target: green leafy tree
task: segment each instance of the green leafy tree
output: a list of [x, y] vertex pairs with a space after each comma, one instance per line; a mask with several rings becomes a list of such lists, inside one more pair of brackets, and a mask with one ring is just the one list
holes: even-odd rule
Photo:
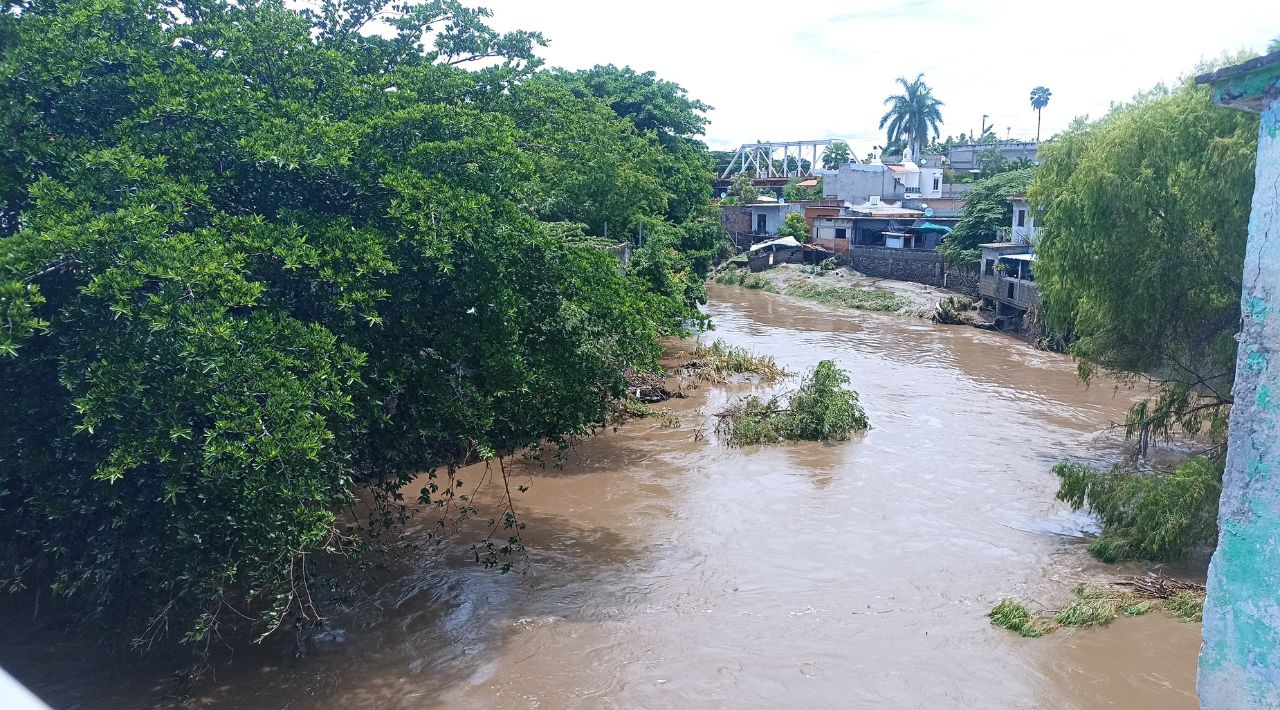
[[817, 184], [812, 187], [800, 187], [801, 179], [793, 179], [784, 187], [783, 196], [787, 201], [792, 202], [810, 200], [819, 200], [823, 198], [823, 185], [822, 178], [814, 178]]
[[1257, 118], [1211, 105], [1206, 88], [1187, 83], [1172, 89], [1159, 88], [1113, 110], [1102, 119], [1089, 123], [1078, 121], [1044, 150], [1029, 196], [1039, 208], [1036, 272], [1048, 321], [1053, 330], [1076, 335], [1071, 349], [1087, 378], [1097, 367], [1132, 378], [1154, 378], [1159, 393], [1130, 410], [1129, 432], [1171, 433], [1176, 426], [1194, 434], [1207, 428], [1214, 438], [1224, 435], [1235, 364], [1242, 266], [1253, 181]]
[[984, 178], [999, 174], [1010, 170], [1010, 163], [1004, 156], [999, 149], [995, 147], [985, 149], [980, 155], [979, 160], [980, 166], [979, 177]]
[[948, 233], [939, 247], [939, 251], [958, 263], [978, 263], [981, 254], [980, 244], [999, 241], [999, 231], [1012, 225], [1012, 207], [1007, 198], [1011, 195], [1026, 193], [1035, 175], [1035, 169], [1023, 169], [1003, 173], [977, 181], [970, 190], [965, 193], [965, 202], [961, 217], [952, 232]]
[[754, 186], [752, 176], [747, 173], [740, 173], [732, 179], [729, 194], [736, 196], [742, 204], [751, 204], [757, 201], [760, 197], [761, 193], [759, 189]]
[[615, 113], [633, 124], [640, 133], [653, 137], [666, 153], [655, 162], [655, 167], [671, 197], [666, 212], [673, 222], [683, 221], [710, 198], [714, 162], [705, 145], [696, 138], [703, 133], [708, 120], [704, 114], [712, 108], [702, 102], [689, 98], [685, 89], [672, 82], [659, 79], [654, 72], [638, 72], [630, 67], [619, 68], [613, 65], [598, 65], [590, 69], [573, 72], [557, 72], [558, 76], [581, 95], [589, 95], [605, 101]]
[[1030, 102], [1032, 107], [1037, 113], [1037, 126], [1036, 141], [1040, 142], [1041, 115], [1042, 110], [1049, 102], [1051, 95], [1051, 91], [1047, 88], [1043, 86], [1037, 86], [1030, 92]]
[[[648, 158], [682, 155], [594, 94], [566, 94], [556, 77], [535, 73], [540, 35], [488, 29], [484, 13], [446, 0], [403, 6], [373, 0], [292, 11], [276, 0], [261, 3], [50, 0], [3, 16], [0, 119], [8, 130], [0, 167], [5, 237], [0, 240], [0, 343], [0, 558], [9, 586], [40, 585], [146, 640], [172, 627], [192, 641], [210, 638], [231, 603], [263, 632], [317, 613], [305, 591], [314, 556], [351, 549], [360, 539], [334, 512], [369, 499], [360, 527], [396, 523], [406, 494], [425, 506], [460, 505], [454, 471], [468, 461], [589, 432], [604, 421], [607, 401], [625, 392], [624, 370], [655, 367], [660, 335], [678, 333], [697, 313], [703, 278], [723, 235], [690, 191], [687, 215], [677, 224], [666, 220], [676, 183]], [[593, 224], [625, 218], [653, 235], [627, 270], [565, 220]], [[495, 565], [519, 545], [519, 522], [503, 514], [496, 540], [481, 541], [476, 553]], [[391, 24], [390, 37], [360, 32], [375, 17]]]
[[834, 141], [824, 149], [822, 157], [822, 164], [825, 169], [832, 170], [838, 169], [842, 165], [849, 163], [852, 158], [851, 150], [848, 144], [842, 141]]
[[782, 236], [791, 236], [802, 242], [808, 241], [809, 232], [805, 218], [801, 212], [788, 212], [784, 220], [784, 224], [778, 229], [778, 234]]
[[944, 103], [934, 97], [931, 88], [923, 80], [923, 74], [919, 74], [913, 81], [909, 82], [903, 77], [896, 79], [903, 89], [903, 93], [887, 97], [884, 103], [890, 107], [879, 123], [879, 127], [887, 130], [887, 139], [890, 144], [904, 137], [916, 157], [922, 155], [922, 150], [931, 133], [935, 138], [939, 136], [939, 127], [942, 122], [940, 110]]

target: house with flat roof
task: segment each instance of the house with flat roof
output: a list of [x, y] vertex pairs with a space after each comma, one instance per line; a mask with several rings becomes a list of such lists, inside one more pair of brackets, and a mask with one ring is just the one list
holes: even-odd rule
[[1028, 310], [1038, 302], [1039, 295], [1034, 273], [1034, 247], [1028, 243], [997, 242], [980, 245], [982, 255], [980, 264], [981, 270], [978, 291], [984, 306], [994, 310], [997, 327], [1006, 330], [1020, 330], [1023, 326], [1022, 320]]

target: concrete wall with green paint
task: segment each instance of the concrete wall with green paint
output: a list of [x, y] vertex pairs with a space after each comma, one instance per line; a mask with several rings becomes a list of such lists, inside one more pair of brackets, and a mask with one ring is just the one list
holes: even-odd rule
[[1214, 96], [1219, 103], [1261, 111], [1259, 150], [1242, 294], [1242, 328], [1220, 517], [1219, 541], [1210, 568], [1198, 682], [1201, 705], [1207, 710], [1280, 710], [1280, 78], [1280, 65], [1273, 64], [1221, 83], [1215, 81]]

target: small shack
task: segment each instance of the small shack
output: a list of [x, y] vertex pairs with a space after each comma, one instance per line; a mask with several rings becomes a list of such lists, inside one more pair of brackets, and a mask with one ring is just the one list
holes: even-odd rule
[[748, 259], [749, 268], [753, 272], [758, 272], [783, 263], [804, 263], [804, 246], [794, 237], [787, 236], [758, 243], [750, 247]]

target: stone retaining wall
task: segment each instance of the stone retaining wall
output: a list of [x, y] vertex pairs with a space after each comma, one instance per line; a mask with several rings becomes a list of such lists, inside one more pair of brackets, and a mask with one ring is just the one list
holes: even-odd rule
[[956, 291], [974, 298], [978, 297], [979, 274], [976, 270], [965, 267], [947, 265], [944, 256], [936, 251], [927, 250], [896, 249], [881, 247], [856, 246], [837, 254], [840, 262], [868, 276], [914, 282]]

